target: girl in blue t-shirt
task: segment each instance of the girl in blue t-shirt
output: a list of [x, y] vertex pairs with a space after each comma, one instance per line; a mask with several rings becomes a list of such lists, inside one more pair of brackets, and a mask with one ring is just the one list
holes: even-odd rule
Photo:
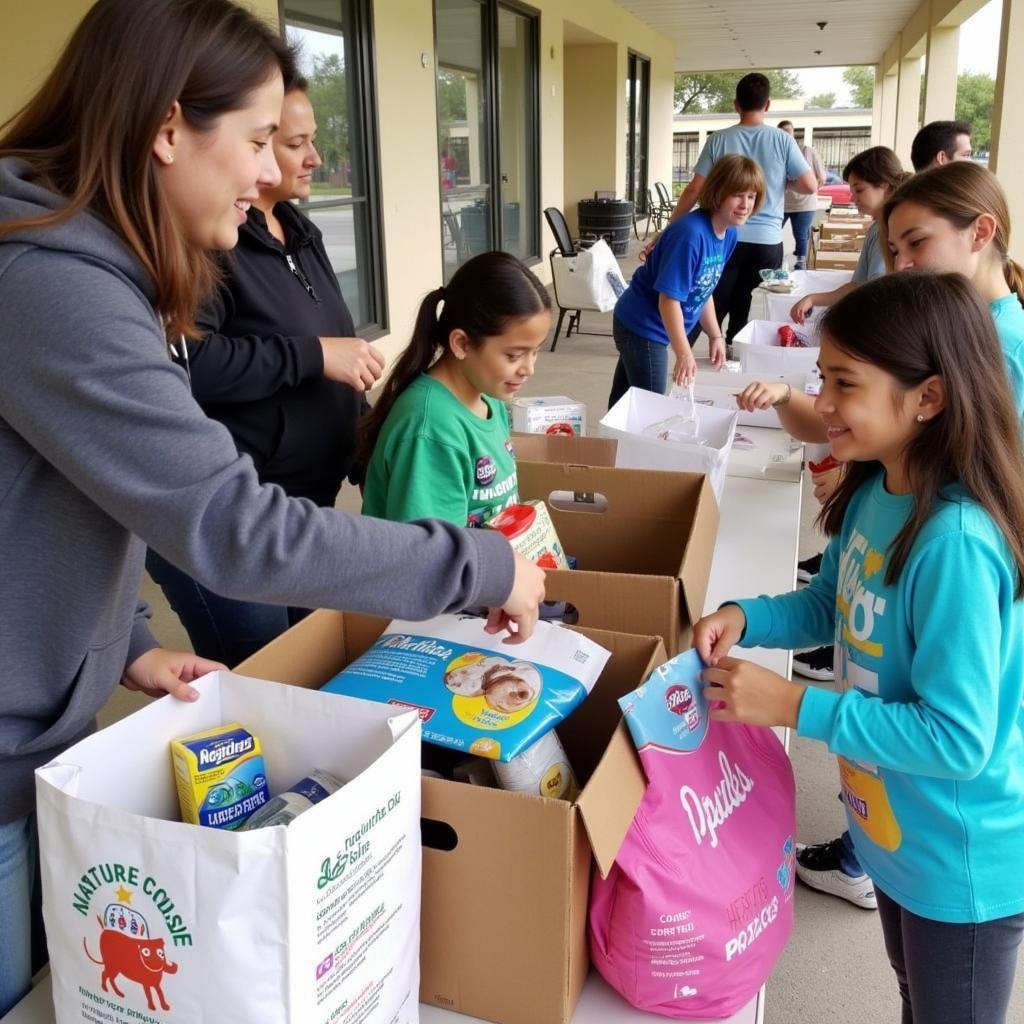
[[615, 306], [612, 334], [619, 354], [608, 405], [613, 406], [631, 386], [664, 394], [666, 387], [668, 348], [675, 354], [674, 382], [679, 385], [691, 382], [697, 366], [686, 334], [699, 322], [709, 335], [712, 364], [720, 368], [725, 359], [725, 344], [717, 323], [712, 294], [736, 243], [736, 228], [744, 223], [764, 202], [765, 184], [761, 170], [751, 158], [731, 154], [717, 161], [701, 188], [698, 209], [669, 224]]
[[[1005, 1022], [1024, 917], [1024, 823], [1024, 465], [1017, 416], [991, 315], [966, 277], [909, 272], [881, 277], [840, 300], [823, 316], [820, 364], [824, 382], [815, 406], [827, 426], [833, 454], [849, 468], [820, 515], [830, 540], [819, 575], [802, 591], [729, 603], [694, 626], [694, 644], [707, 663], [705, 696], [722, 704], [712, 715], [720, 721], [795, 727], [800, 734], [825, 742], [838, 757], [844, 802], [855, 852], [875, 887], [887, 953], [896, 973], [907, 1021]], [[835, 642], [836, 692], [798, 685], [751, 663], [727, 656], [732, 644], [792, 648]]]

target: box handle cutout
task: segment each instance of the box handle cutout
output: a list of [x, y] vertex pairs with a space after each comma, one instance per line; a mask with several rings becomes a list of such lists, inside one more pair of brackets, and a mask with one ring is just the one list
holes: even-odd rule
[[602, 514], [608, 511], [609, 504], [607, 498], [599, 492], [556, 490], [550, 493], [547, 500], [550, 506], [561, 511], [589, 514]]
[[455, 850], [459, 842], [457, 833], [452, 826], [445, 822], [423, 817], [420, 822], [421, 828], [422, 846], [445, 852], [450, 852]]

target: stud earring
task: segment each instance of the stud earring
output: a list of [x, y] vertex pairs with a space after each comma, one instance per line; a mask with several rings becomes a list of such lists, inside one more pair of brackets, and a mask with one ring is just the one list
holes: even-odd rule
[[174, 160], [173, 154], [167, 153], [164, 157], [166, 164], [172, 164]]
[[921, 414], [918, 414], [916, 418], [916, 419], [918, 423], [922, 423], [925, 421], [925, 417]]

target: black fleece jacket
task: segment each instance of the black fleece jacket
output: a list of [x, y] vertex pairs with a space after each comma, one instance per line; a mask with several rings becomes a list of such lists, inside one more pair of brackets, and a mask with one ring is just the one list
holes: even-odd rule
[[284, 246], [269, 232], [263, 213], [253, 206], [239, 231], [238, 245], [226, 258], [225, 280], [217, 294], [200, 312], [197, 323], [205, 338], [188, 345], [193, 394], [207, 415], [228, 427], [240, 452], [252, 456], [260, 481], [280, 484], [289, 495], [306, 497], [325, 507], [333, 505], [342, 482], [353, 468], [358, 447], [357, 420], [366, 405], [364, 396], [349, 386], [325, 379], [320, 337], [355, 335], [353, 322], [325, 250], [320, 230], [291, 203], [278, 203], [274, 211], [284, 228], [286, 242]]

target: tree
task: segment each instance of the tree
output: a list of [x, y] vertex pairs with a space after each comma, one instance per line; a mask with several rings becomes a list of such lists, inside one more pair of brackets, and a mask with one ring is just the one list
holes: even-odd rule
[[994, 99], [994, 80], [990, 75], [983, 73], [963, 72], [958, 77], [955, 118], [969, 122], [972, 126], [972, 146], [975, 151], [989, 151], [991, 140], [991, 127]]
[[465, 74], [441, 68], [438, 73], [437, 83], [438, 117], [439, 123], [443, 126], [447, 126], [454, 122], [465, 122], [467, 118], [467, 86]]
[[874, 78], [874, 70], [868, 66], [849, 66], [843, 72], [843, 81], [850, 89], [853, 107], [864, 108], [870, 108], [873, 104]]
[[339, 171], [348, 158], [349, 150], [349, 122], [345, 66], [343, 58], [336, 54], [314, 54], [312, 71], [309, 76], [308, 96], [314, 109], [317, 122], [317, 145], [328, 174]]
[[[714, 72], [698, 74], [675, 74], [675, 112], [680, 113], [732, 113], [736, 84], [745, 72]], [[795, 98], [801, 96], [803, 92], [796, 74], [786, 68], [761, 71], [769, 78], [772, 97]]]
[[808, 100], [807, 105], [807, 109], [831, 109], [835, 106], [836, 96], [835, 92], [830, 92], [815, 95]]

